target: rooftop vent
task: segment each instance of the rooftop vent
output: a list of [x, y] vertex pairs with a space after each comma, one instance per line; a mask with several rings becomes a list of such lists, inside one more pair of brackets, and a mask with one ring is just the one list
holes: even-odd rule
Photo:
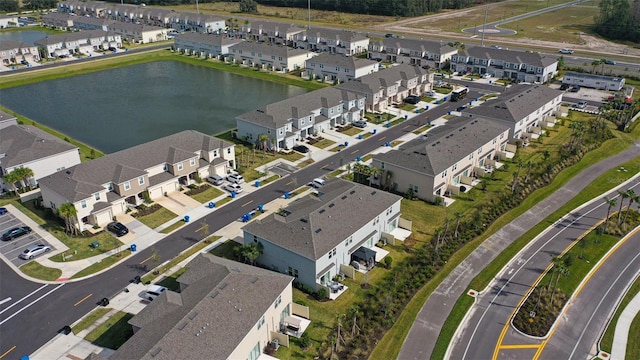
[[371, 195], [375, 195], [377, 192], [378, 191], [373, 191], [372, 190]]
[[162, 349], [158, 347], [159, 348], [154, 349], [150, 354], [152, 357], [156, 357], [162, 350]]
[[301, 218], [300, 221], [304, 223], [307, 223], [309, 221], [305, 218]]
[[351, 190], [350, 193], [350, 194], [354, 194], [356, 191], [355, 190]]
[[187, 323], [186, 321], [178, 325], [178, 329], [181, 330], [182, 330], [186, 327]]
[[254, 284], [258, 281], [258, 277], [256, 277], [251, 280], [252, 284]]
[[192, 312], [188, 315], [189, 319], [193, 320], [198, 314], [198, 312], [194, 311]]

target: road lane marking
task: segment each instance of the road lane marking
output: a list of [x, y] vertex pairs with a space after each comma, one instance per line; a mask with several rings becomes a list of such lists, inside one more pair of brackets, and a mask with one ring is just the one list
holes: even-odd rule
[[321, 170], [326, 168], [330, 165], [328, 164], [326, 164], [320, 168]]
[[[564, 315], [570, 306], [572, 302], [580, 293], [584, 287], [607, 260], [612, 255], [628, 240], [638, 232], [640, 228], [637, 228], [627, 235], [623, 240], [618, 242], [595, 266], [587, 275], [579, 285], [572, 295], [567, 303], [563, 308], [560, 314], [558, 314], [558, 318]], [[546, 339], [542, 342], [541, 346], [532, 359], [533, 360], [538, 360], [547, 343], [552, 337], [555, 331], [556, 326], [553, 326]], [[616, 282], [621, 275], [622, 272], [616, 277]], [[577, 346], [577, 343], [572, 352], [572, 356]], [[591, 233], [595, 227], [587, 231]], [[606, 220], [603, 220], [598, 223], [601, 224]], [[575, 241], [578, 241], [584, 236], [582, 236]], [[584, 329], [581, 336], [584, 334]], [[591, 317], [593, 317], [593, 313]]]
[[143, 264], [150, 260], [154, 258], [155, 255], [152, 255], [150, 256], [139, 263], [139, 264]]
[[4, 324], [12, 318], [16, 316], [20, 313], [28, 308], [45, 297], [64, 286], [66, 284], [64, 283], [63, 283], [58, 286], [41, 296], [25, 306], [4, 320], [0, 322], [0, 325]]
[[254, 202], [252, 201], [254, 200], [251, 200], [241, 206], [242, 207], [244, 207]]
[[287, 183], [284, 185], [290, 185], [296, 183], [294, 182], [296, 181], [292, 180]]
[[382, 140], [386, 139], [386, 136], [384, 136], [380, 138], [379, 141], [384, 141]]
[[28, 294], [23, 297], [19, 300], [14, 303], [5, 309], [3, 309], [0, 313], [1, 314], [5, 312], [13, 307], [17, 305], [35, 293], [39, 291], [48, 286], [49, 285], [45, 284], [44, 285]]
[[359, 149], [357, 149], [352, 152], [351, 153], [351, 154], [355, 154], [355, 153], [359, 152]]
[[1, 356], [0, 354], [0, 359], [4, 358], [7, 355], [11, 352], [16, 348], [16, 345], [15, 345], [12, 347], [4, 353]]
[[13, 298], [9, 297], [5, 299], [0, 301], [0, 305], [1, 305], [8, 302], [12, 300], [12, 299]]
[[83, 298], [73, 305], [75, 307], [77, 306], [86, 300], [93, 295], [92, 293], [88, 295]]
[[407, 125], [400, 130], [404, 130], [410, 127], [410, 125]]
[[538, 344], [522, 344], [518, 345], [514, 344], [515, 345], [502, 345], [501, 344], [500, 349], [536, 349], [540, 347], [542, 345]]

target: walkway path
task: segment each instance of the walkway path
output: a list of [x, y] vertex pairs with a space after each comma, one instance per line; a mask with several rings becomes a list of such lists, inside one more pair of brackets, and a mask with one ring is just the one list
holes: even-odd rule
[[640, 316], [640, 293], [638, 293], [627, 305], [619, 317], [615, 329], [612, 350], [610, 355], [612, 360], [624, 360], [626, 353], [628, 337], [631, 324], [635, 317]]

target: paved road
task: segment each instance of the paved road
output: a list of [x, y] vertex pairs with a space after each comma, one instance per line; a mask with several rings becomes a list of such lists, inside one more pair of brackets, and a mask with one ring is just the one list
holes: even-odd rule
[[502, 36], [513, 35], [517, 33], [516, 31], [507, 29], [499, 29], [497, 26], [534, 16], [579, 4], [588, 0], [579, 0], [571, 2], [557, 5], [549, 7], [504, 19], [469, 28], [463, 29], [462, 32], [473, 34], [482, 34], [483, 30], [487, 34], [489, 34], [493, 36], [498, 35]]
[[[140, 262], [151, 256], [151, 247], [130, 257], [122, 263], [106, 272], [84, 281], [59, 285], [48, 285], [30, 295], [32, 291], [39, 289], [42, 285], [32, 283], [12, 274], [12, 270], [3, 263], [0, 266], [0, 301], [11, 296], [16, 301], [24, 298], [19, 305], [0, 313], [0, 356], [10, 350], [13, 357], [30, 354], [52, 338], [59, 329], [74, 322], [94, 308], [99, 300], [106, 297], [111, 298], [122, 290], [137, 275], [142, 275], [149, 270]], [[406, 122], [386, 130], [363, 141], [355, 141], [339, 153], [296, 172], [222, 207], [203, 219], [209, 224], [209, 228], [212, 234], [230, 223], [239, 219], [241, 215], [261, 204], [265, 204], [283, 195], [284, 191], [291, 191], [294, 187], [290, 179], [295, 176], [297, 184], [301, 185], [309, 182], [314, 178], [327, 174], [339, 166], [341, 156], [347, 162], [372, 151], [390, 141], [418, 128], [418, 119], [422, 125], [429, 119], [435, 119], [444, 115], [460, 104], [453, 102], [449, 102], [421, 114]], [[200, 220], [180, 229], [154, 245], [163, 260], [171, 259], [185, 249], [191, 246], [203, 237], [195, 231], [202, 225]], [[483, 95], [472, 87], [468, 97], [478, 97]]]
[[[491, 236], [461, 263], [451, 273], [436, 289], [428, 299], [419, 313], [404, 343], [398, 359], [425, 359], [430, 358], [441, 328], [451, 311], [455, 302], [463, 294], [473, 278], [514, 240], [518, 238], [548, 215], [558, 209], [601, 174], [606, 171], [630, 160], [640, 155], [640, 141], [631, 148], [614, 156], [596, 163], [571, 180], [553, 194], [536, 205]], [[491, 347], [491, 352], [486, 349], [469, 358], [480, 359], [486, 359], [483, 355], [491, 356], [496, 342], [484, 346]], [[490, 334], [483, 329], [479, 335]], [[476, 322], [469, 322], [475, 326]], [[461, 349], [464, 353], [465, 345]], [[549, 259], [547, 254], [547, 264]]]
[[[453, 344], [451, 357], [457, 359], [491, 359], [497, 349], [494, 359], [532, 359], [541, 346], [541, 341], [525, 337], [508, 325], [513, 311], [551, 261], [551, 256], [559, 254], [585, 232], [590, 230], [606, 216], [608, 206], [604, 201], [597, 201], [577, 211], [571, 213], [562, 221], [541, 236], [508, 265], [493, 283], [477, 300], [466, 323], [460, 325], [464, 327], [459, 339]], [[584, 304], [586, 308], [593, 307], [599, 301], [599, 297], [590, 299], [594, 304]], [[570, 338], [561, 340], [567, 345], [576, 340]], [[636, 183], [631, 187], [640, 192], [640, 183]], [[585, 359], [585, 352], [575, 358]], [[550, 359], [567, 359], [563, 357], [550, 357]], [[577, 325], [579, 320], [574, 319]]]

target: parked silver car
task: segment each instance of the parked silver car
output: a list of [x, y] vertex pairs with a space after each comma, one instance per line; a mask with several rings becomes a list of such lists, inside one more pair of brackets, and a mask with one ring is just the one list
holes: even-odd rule
[[51, 249], [50, 245], [44, 244], [38, 244], [27, 247], [19, 256], [19, 257], [23, 259], [28, 260], [32, 259], [37, 256], [50, 251]]

